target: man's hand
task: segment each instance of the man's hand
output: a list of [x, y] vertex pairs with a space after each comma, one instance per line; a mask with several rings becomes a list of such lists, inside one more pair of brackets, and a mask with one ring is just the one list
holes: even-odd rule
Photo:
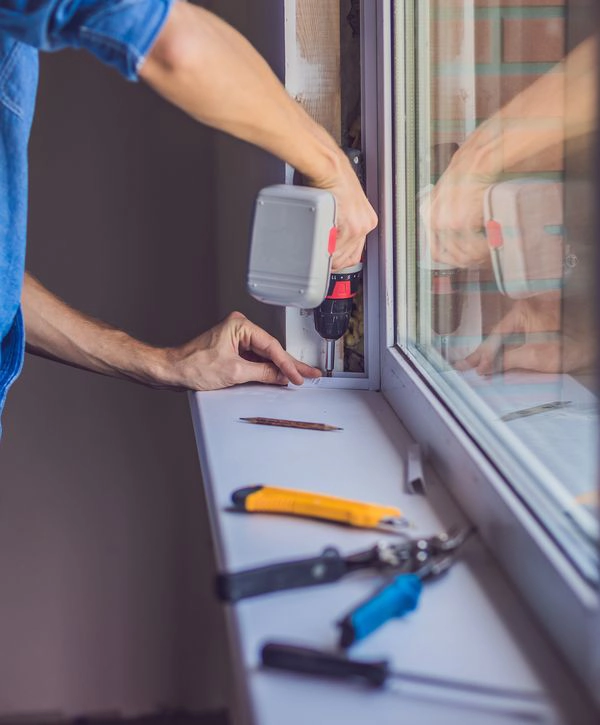
[[371, 205], [365, 196], [357, 176], [345, 154], [341, 154], [335, 173], [329, 176], [307, 179], [310, 185], [328, 190], [336, 197], [336, 221], [337, 233], [336, 250], [332, 257], [332, 272], [357, 264], [361, 259], [366, 235], [377, 226], [377, 217]]
[[320, 377], [320, 371], [291, 357], [282, 347], [278, 341], [238, 312], [233, 312], [220, 324], [184, 345], [165, 351], [164, 373], [165, 387], [198, 391], [219, 389], [246, 382], [258, 382], [285, 385], [289, 382], [299, 385], [307, 378]]
[[265, 61], [246, 39], [232, 27], [207, 10], [187, 3], [179, 2], [173, 5], [168, 18], [140, 71], [140, 77], [162, 96], [197, 120], [262, 148], [290, 164], [313, 186], [330, 190], [336, 196], [338, 237], [332, 268], [337, 269], [359, 262], [367, 234], [377, 225], [377, 218], [359, 183], [355, 173], [345, 155], [324, 128], [315, 122], [289, 94]]
[[28, 352], [76, 367], [162, 389], [183, 390], [211, 390], [251, 381], [284, 385], [289, 381], [300, 386], [306, 378], [320, 377], [320, 371], [293, 358], [285, 351], [276, 339], [237, 312], [232, 313], [222, 323], [182, 346], [164, 349], [151, 346], [134, 339], [124, 332], [74, 310], [48, 291], [30, 275], [26, 274], [22, 298]]

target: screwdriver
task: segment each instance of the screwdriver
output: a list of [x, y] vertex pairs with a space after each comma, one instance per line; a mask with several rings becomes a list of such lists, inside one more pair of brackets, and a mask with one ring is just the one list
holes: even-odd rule
[[403, 681], [405, 685], [412, 686], [402, 694], [423, 699], [441, 701], [463, 707], [522, 716], [531, 721], [545, 722], [549, 714], [549, 705], [542, 692], [473, 683], [431, 675], [425, 675], [390, 669], [388, 660], [367, 661], [350, 659], [343, 654], [278, 642], [268, 642], [262, 646], [260, 656], [263, 667], [326, 677], [340, 680], [357, 681], [375, 688], [381, 688], [391, 678]]

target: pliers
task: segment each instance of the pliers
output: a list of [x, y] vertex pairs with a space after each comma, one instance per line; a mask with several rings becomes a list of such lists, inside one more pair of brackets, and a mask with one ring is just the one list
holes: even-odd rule
[[420, 597], [424, 580], [442, 575], [449, 569], [455, 559], [457, 551], [472, 532], [472, 528], [453, 532], [448, 532], [428, 538], [417, 539], [411, 542], [403, 553], [394, 578], [343, 617], [338, 623], [340, 630], [340, 647], [345, 648], [367, 636], [391, 618], [403, 616], [417, 607]]
[[451, 564], [455, 553], [469, 535], [470, 530], [451, 530], [434, 536], [409, 539], [399, 542], [380, 541], [367, 549], [345, 557], [334, 547], [326, 547], [319, 556], [300, 560], [286, 561], [232, 573], [220, 573], [217, 578], [217, 593], [222, 600], [232, 602], [266, 593], [334, 582], [356, 571], [366, 569], [397, 574], [410, 574], [419, 579], [443, 573]]

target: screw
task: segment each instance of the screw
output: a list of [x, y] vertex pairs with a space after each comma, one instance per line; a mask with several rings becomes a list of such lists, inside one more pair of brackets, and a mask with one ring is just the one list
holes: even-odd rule
[[577, 255], [570, 253], [572, 254], [568, 254], [565, 258], [565, 266], [570, 269], [571, 269], [575, 268], [578, 262], [578, 258]]

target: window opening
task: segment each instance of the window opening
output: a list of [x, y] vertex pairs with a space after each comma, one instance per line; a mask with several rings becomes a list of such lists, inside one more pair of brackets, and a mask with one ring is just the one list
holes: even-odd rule
[[396, 46], [394, 65], [396, 108], [395, 153], [396, 192], [406, 196], [407, 214], [396, 214], [397, 238], [407, 243], [396, 251], [396, 343], [418, 368], [587, 580], [597, 582], [598, 502], [598, 415], [596, 394], [598, 331], [594, 274], [596, 258], [593, 163], [595, 157], [596, 39], [572, 2], [497, 2], [420, 0], [402, 5], [394, 2]]

